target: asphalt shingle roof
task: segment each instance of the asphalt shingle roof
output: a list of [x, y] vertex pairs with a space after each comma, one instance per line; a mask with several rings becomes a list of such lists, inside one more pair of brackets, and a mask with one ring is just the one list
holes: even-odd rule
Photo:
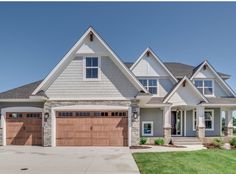
[[[9, 90], [5, 92], [0, 93], [0, 99], [25, 99], [29, 98], [29, 95], [30, 97], [32, 93], [42, 81], [43, 80], [40, 80], [29, 84], [27, 84], [23, 86]], [[44, 95], [41, 93], [39, 93], [39, 95]]]

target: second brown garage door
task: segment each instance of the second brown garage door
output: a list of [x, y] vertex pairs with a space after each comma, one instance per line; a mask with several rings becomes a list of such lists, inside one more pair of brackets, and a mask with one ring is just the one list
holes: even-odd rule
[[74, 111], [69, 112], [57, 112], [56, 117], [56, 142], [57, 146], [128, 146], [128, 122], [127, 111], [109, 111], [105, 112], [91, 111], [80, 112]]

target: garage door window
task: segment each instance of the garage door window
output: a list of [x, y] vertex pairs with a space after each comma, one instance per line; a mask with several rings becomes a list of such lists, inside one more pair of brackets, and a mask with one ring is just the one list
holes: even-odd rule
[[17, 119], [18, 118], [22, 118], [22, 113], [11, 113], [10, 115], [9, 113], [9, 118], [13, 118]]

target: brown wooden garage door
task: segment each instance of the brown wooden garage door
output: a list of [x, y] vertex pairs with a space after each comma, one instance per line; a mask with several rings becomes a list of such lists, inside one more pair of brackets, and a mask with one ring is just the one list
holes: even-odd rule
[[128, 146], [128, 122], [127, 111], [118, 112], [114, 111], [100, 112], [94, 111], [78, 112], [75, 111], [71, 112], [57, 112], [56, 125], [56, 140], [57, 146]]
[[42, 114], [40, 113], [7, 113], [6, 116], [6, 137], [7, 145], [42, 145]]

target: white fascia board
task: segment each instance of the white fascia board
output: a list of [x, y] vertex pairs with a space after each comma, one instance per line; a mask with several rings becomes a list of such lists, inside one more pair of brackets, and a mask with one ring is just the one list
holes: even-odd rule
[[76, 100], [85, 101], [96, 101], [94, 100], [99, 101], [105, 101], [103, 100], [108, 101], [112, 101], [110, 100], [117, 101], [129, 101], [135, 98], [129, 98], [131, 99], [125, 98], [52, 98], [54, 97], [50, 98], [46, 101], [56, 101], [54, 100], [59, 101], [78, 101]]
[[0, 102], [42, 102], [46, 101], [46, 99], [0, 99]]
[[225, 81], [220, 76], [210, 63], [206, 60], [202, 63], [202, 64], [192, 76], [190, 79], [191, 80], [195, 79], [194, 78], [199, 72], [203, 67], [205, 65], [207, 65], [217, 78], [231, 93], [235, 98], [236, 96], [236, 94], [235, 93]]
[[167, 96], [163, 102], [163, 103], [167, 103], [168, 101], [177, 90], [180, 86], [185, 80], [189, 83], [196, 93], [198, 95], [203, 99], [204, 99], [205, 102], [208, 103], [208, 101], [205, 96], [203, 96], [200, 92], [199, 90], [198, 92], [198, 90], [187, 77], [186, 75], [177, 85], [171, 92], [172, 93], [167, 94]]
[[[95, 35], [104, 47], [109, 51], [112, 56], [111, 57], [116, 64], [117, 66], [119, 63], [119, 66], [118, 66], [120, 69], [132, 83], [137, 89], [142, 90], [147, 93], [148, 93], [147, 91], [142, 85], [136, 78], [128, 69], [118, 57], [111, 49], [106, 43], [95, 31], [92, 27], [90, 27], [70, 50], [61, 60], [56, 66], [48, 75], [38, 87], [33, 91], [32, 95], [34, 95], [42, 89], [45, 84], [50, 82], [51, 79], [53, 79], [54, 74], [57, 73], [63, 65], [75, 51], [83, 42], [87, 35], [91, 32]], [[114, 56], [114, 60], [113, 58]]]
[[148, 47], [141, 55], [131, 67], [130, 70], [132, 71], [135, 67], [141, 60], [148, 51], [150, 52], [159, 64], [161, 64], [161, 65], [167, 72], [177, 84], [178, 81], [175, 77], [164, 64], [161, 60], [154, 52], [153, 50], [152, 52], [152, 49]]

